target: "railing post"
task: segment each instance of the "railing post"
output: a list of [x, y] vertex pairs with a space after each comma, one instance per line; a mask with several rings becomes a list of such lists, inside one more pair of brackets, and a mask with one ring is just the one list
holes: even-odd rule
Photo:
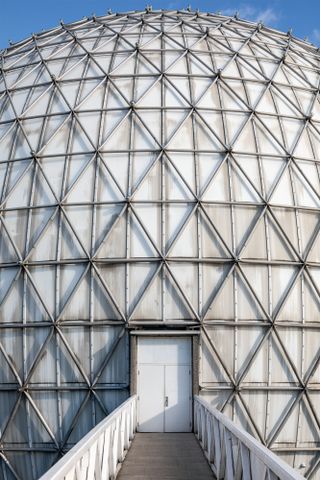
[[208, 436], [208, 457], [209, 463], [214, 463], [215, 449], [213, 425], [213, 419], [210, 415], [209, 419]]
[[243, 477], [249, 480], [251, 480], [251, 475], [250, 458], [250, 454], [249, 450], [245, 445], [240, 442], [240, 449], [241, 461], [242, 467]]
[[105, 479], [109, 479], [110, 475], [109, 461], [110, 443], [111, 438], [110, 440], [111, 431], [110, 427], [105, 430], [103, 437], [103, 443], [101, 474], [102, 478]]
[[213, 419], [214, 427], [214, 432], [215, 452], [215, 462], [214, 462], [216, 469], [216, 475], [219, 479], [218, 474], [220, 467], [222, 453], [221, 455], [221, 447], [220, 434], [219, 423], [216, 418]]
[[226, 478], [229, 479], [234, 479], [234, 463], [233, 459], [232, 442], [232, 434], [227, 430], [225, 430], [225, 446], [226, 464], [225, 462], [226, 468]]

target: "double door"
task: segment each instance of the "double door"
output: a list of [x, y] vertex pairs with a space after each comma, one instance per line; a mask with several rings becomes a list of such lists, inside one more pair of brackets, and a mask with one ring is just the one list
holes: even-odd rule
[[138, 393], [138, 431], [143, 432], [190, 432], [192, 428], [191, 413], [192, 404], [191, 389], [191, 343], [189, 338], [169, 337], [139, 337], [138, 342], [138, 377], [137, 381]]

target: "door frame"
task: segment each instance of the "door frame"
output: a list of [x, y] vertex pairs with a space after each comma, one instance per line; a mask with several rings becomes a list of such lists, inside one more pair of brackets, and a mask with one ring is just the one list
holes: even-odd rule
[[[166, 330], [151, 330], [134, 330], [130, 331], [130, 395], [137, 394], [138, 376], [138, 337], [146, 336], [151, 337], [164, 337], [168, 338], [177, 337], [191, 337], [191, 369], [192, 371], [191, 386], [192, 393], [191, 406], [193, 410], [193, 396], [199, 394], [199, 347], [200, 343], [199, 340], [200, 330], [194, 330], [174, 331]], [[192, 427], [193, 432], [193, 415], [191, 415]]]

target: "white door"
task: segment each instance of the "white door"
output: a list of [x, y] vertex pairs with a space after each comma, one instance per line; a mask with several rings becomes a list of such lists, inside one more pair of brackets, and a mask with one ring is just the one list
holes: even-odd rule
[[139, 337], [138, 342], [138, 428], [139, 432], [190, 432], [192, 427], [191, 418], [191, 342], [189, 338], [170, 337]]

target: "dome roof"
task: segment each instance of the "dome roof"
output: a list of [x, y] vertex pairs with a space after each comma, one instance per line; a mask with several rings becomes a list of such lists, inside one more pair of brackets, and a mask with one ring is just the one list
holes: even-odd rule
[[129, 328], [152, 327], [201, 328], [200, 384], [201, 392], [294, 466], [306, 463], [301, 473], [317, 479], [317, 452], [320, 419], [315, 406], [319, 404], [320, 160], [319, 51], [307, 42], [258, 24], [219, 15], [188, 11], [147, 11], [88, 18], [39, 33], [2, 51], [0, 79], [0, 363], [0, 404], [4, 410], [0, 417], [3, 478], [36, 478], [81, 436], [129, 394]]

